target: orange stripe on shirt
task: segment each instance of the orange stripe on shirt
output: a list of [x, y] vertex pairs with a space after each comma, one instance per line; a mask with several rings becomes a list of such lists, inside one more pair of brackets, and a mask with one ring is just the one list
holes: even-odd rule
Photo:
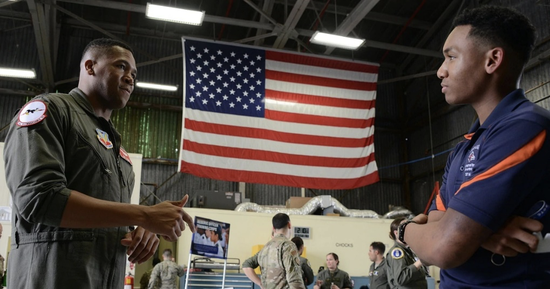
[[542, 146], [545, 140], [546, 133], [545, 129], [534, 138], [528, 143], [515, 152], [514, 153], [486, 171], [484, 173], [480, 174], [468, 181], [463, 183], [455, 194], [459, 194], [460, 190], [474, 183], [491, 177], [516, 165], [528, 159], [538, 152]]
[[446, 208], [441, 197], [439, 191], [436, 197], [436, 207], [438, 211], [442, 211], [445, 212], [446, 210]]

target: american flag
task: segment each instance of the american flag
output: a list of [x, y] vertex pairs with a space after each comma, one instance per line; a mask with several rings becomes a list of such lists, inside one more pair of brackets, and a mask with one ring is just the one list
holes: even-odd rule
[[289, 52], [253, 48], [249, 46], [183, 39], [184, 63], [184, 97], [182, 139], [182, 148], [180, 152], [179, 171], [202, 177], [229, 181], [278, 185], [320, 189], [351, 189], [371, 184], [379, 180], [374, 154], [374, 125], [376, 86], [378, 65], [374, 64], [346, 61]]

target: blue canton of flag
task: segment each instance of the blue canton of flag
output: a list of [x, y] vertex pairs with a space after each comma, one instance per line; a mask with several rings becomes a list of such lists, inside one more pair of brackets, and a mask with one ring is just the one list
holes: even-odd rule
[[264, 117], [265, 107], [265, 51], [261, 50], [213, 43], [185, 40], [185, 75], [186, 79], [185, 96], [185, 106], [192, 109], [255, 117]]

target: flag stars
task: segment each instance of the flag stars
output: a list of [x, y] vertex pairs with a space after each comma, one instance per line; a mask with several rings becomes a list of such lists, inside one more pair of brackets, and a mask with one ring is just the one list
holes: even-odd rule
[[262, 58], [259, 54], [256, 58], [259, 62]]
[[232, 89], [229, 91], [231, 95], [235, 95], [235, 90]]
[[242, 64], [242, 60], [241, 59], [237, 59], [237, 63], [240, 64]]
[[222, 89], [218, 87], [217, 89], [216, 87], [216, 92], [219, 93], [223, 92], [222, 91]]
[[214, 55], [211, 55], [210, 58], [213, 62], [216, 58]]
[[235, 82], [235, 77], [230, 77], [230, 81], [233, 82]]
[[243, 109], [247, 110], [248, 109], [248, 105], [246, 104], [244, 104], [243, 107]]
[[248, 92], [246, 91], [244, 91], [243, 94], [244, 96], [248, 96]]
[[189, 101], [190, 99], [190, 102], [194, 102], [195, 98], [194, 97], [190, 97]]
[[255, 101], [255, 99], [254, 98], [250, 98], [249, 101], [250, 103], [254, 103]]
[[236, 85], [237, 89], [241, 89], [242, 87], [242, 85], [240, 84], [238, 84]]
[[228, 87], [229, 84], [226, 82], [224, 82], [223, 85], [224, 87]]
[[203, 86], [202, 90], [203, 88], [203, 91], [208, 91], [208, 87], [207, 86]]
[[231, 69], [235, 69], [237, 67], [233, 64], [231, 65], [230, 66]]
[[257, 80], [256, 83], [257, 85], [261, 85], [262, 83], [262, 81], [261, 80]]
[[219, 62], [216, 64], [218, 68], [222, 67], [223, 64]]
[[196, 79], [196, 83], [200, 84], [202, 81], [202, 79], [198, 78]]
[[204, 62], [203, 60], [203, 65], [206, 66], [210, 65], [209, 64], [209, 61], [205, 60]]
[[196, 69], [197, 71], [201, 71], [202, 69], [202, 67], [201, 66], [197, 66]]
[[198, 59], [202, 58], [202, 54], [198, 53], [197, 56], [197, 58], [200, 58]]
[[190, 76], [195, 76], [195, 72], [194, 71], [190, 71], [189, 75], [190, 73]]
[[236, 75], [240, 77], [241, 75], [242, 77], [242, 73], [239, 71], [238, 70], [236, 74], [238, 74]]
[[208, 104], [208, 100], [207, 99], [203, 99], [202, 102], [205, 106], [206, 105]]
[[230, 108], [234, 108], [235, 106], [235, 105], [232, 101], [230, 104]]
[[215, 68], [211, 67], [213, 68], [210, 68], [210, 72], [213, 73], [215, 72]]
[[222, 60], [224, 60], [224, 62], [228, 62], [230, 60], [226, 57]]
[[244, 66], [243, 69], [244, 71], [248, 71], [249, 67], [248, 69], [248, 66]]
[[231, 52], [230, 55], [231, 57], [235, 57], [236, 55], [236, 53], [235, 52]]
[[254, 73], [250, 73], [250, 78], [254, 78], [255, 76], [255, 74]]
[[211, 86], [214, 86], [215, 85], [215, 81], [212, 80], [209, 82]]
[[237, 102], [241, 102], [242, 98], [241, 97], [237, 97], [236, 100]]
[[262, 94], [258, 92], [256, 95], [257, 98], [261, 98], [262, 96]]
[[245, 59], [248, 59], [249, 55], [245, 53], [243, 56]]
[[228, 75], [229, 71], [226, 69], [224, 70], [223, 71], [224, 75]]
[[221, 104], [221, 101], [217, 100], [219, 101], [216, 101], [216, 106], [221, 106], [222, 102]]
[[223, 95], [223, 100], [228, 100], [229, 97], [227, 95]]
[[261, 73], [262, 69], [258, 67], [257, 69], [256, 67], [256, 72], [259, 73]]
[[209, 76], [207, 73], [204, 73], [203, 76], [203, 78], [207, 79]]
[[220, 50], [218, 50], [217, 53], [218, 55], [222, 55], [222, 51]]
[[210, 93], [209, 96], [212, 100], [213, 99], [215, 98], [215, 95], [212, 93]]
[[209, 49], [208, 48], [204, 48], [203, 52], [204, 50], [204, 53], [209, 53]]
[[261, 111], [261, 106], [257, 105], [256, 108], [257, 111]]
[[255, 86], [252, 86], [252, 85], [248, 88], [252, 91], [256, 90], [255, 89]]
[[201, 95], [201, 92], [199, 91], [198, 91], [194, 94], [198, 97], [202, 96]]
[[195, 86], [194, 84], [190, 84], [189, 86], [192, 90], [193, 88], [194, 90]]
[[192, 58], [192, 59], [189, 60], [191, 64], [193, 64], [197, 61], [196, 60]]
[[243, 79], [243, 83], [246, 84], [248, 83], [248, 79], [244, 78], [246, 79]]
[[222, 76], [221, 75], [217, 75], [216, 78], [218, 80], [222, 80]]
[[190, 49], [191, 51], [195, 51], [196, 48], [193, 46], [191, 46]]
[[255, 61], [251, 60], [253, 61], [250, 61], [250, 65], [253, 66], [255, 65]]

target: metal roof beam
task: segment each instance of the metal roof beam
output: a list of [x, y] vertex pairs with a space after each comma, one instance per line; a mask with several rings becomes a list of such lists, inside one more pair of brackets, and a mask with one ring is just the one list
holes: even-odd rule
[[53, 39], [50, 34], [51, 30], [49, 26], [53, 20], [50, 20], [51, 15], [49, 12], [50, 7], [42, 3], [37, 3], [33, 0], [27, 0], [29, 11], [31, 15], [36, 43], [40, 64], [40, 69], [42, 73], [43, 82], [45, 83], [47, 91], [51, 91], [54, 87], [54, 65], [52, 55], [52, 44], [49, 40]]
[[285, 22], [280, 33], [274, 43], [273, 47], [280, 49], [284, 47], [290, 37], [294, 39], [297, 37], [297, 32], [295, 31], [295, 27], [305, 11], [309, 3], [309, 0], [300, 0], [297, 1]]

